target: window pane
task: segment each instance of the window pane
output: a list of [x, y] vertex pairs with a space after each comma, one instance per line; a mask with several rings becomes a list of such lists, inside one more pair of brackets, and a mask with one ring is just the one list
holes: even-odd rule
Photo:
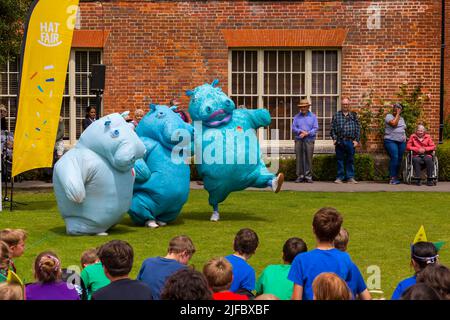
[[237, 51], [232, 51], [232, 71], [235, 72], [237, 71]]
[[327, 51], [326, 54], [326, 71], [338, 71], [337, 54], [338, 56], [337, 51]]
[[312, 75], [312, 93], [315, 94], [323, 94], [324, 80], [324, 74], [314, 73]]
[[286, 86], [286, 74], [278, 74], [278, 94], [283, 94], [287, 93]]
[[326, 74], [326, 80], [325, 85], [326, 83], [325, 92], [327, 94], [337, 94], [337, 74]]
[[[89, 53], [89, 66], [91, 66], [93, 64], [100, 64], [100, 52], [92, 51], [90, 52]], [[91, 71], [91, 68], [90, 69]]]
[[237, 74], [232, 74], [232, 94], [237, 94]]
[[76, 88], [75, 93], [77, 95], [87, 95], [88, 93], [88, 74], [77, 74], [75, 78], [76, 80], [76, 85], [75, 83]]
[[86, 72], [88, 71], [87, 60], [87, 52], [85, 51], [77, 51], [75, 54], [76, 58], [75, 56], [76, 63], [75, 70], [77, 72]]
[[8, 93], [8, 82], [7, 73], [0, 73], [0, 83], [1, 81], [0, 90], [0, 94], [3, 95], [7, 95]]
[[312, 70], [313, 72], [324, 71], [324, 52], [322, 51], [313, 51], [312, 54]]
[[277, 52], [275, 51], [268, 51], [268, 69], [265, 70], [271, 72], [276, 72], [277, 70], [277, 64], [276, 66], [277, 60]]
[[247, 51], [245, 54], [245, 71], [248, 72], [257, 71], [256, 66], [257, 66], [256, 61], [257, 58], [256, 51]]
[[247, 74], [249, 73], [245, 74], [245, 94], [251, 94], [252, 92], [252, 83], [253, 79], [252, 74]]
[[238, 89], [237, 93], [239, 94], [243, 94], [244, 92], [244, 76], [241, 72], [239, 75], [238, 73], [238, 83], [237, 85]]
[[9, 94], [13, 95], [17, 95], [18, 93], [18, 73], [11, 73], [9, 79], [9, 83], [10, 87]]

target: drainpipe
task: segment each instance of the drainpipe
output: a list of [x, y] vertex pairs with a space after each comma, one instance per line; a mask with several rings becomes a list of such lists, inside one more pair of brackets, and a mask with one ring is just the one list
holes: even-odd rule
[[445, 46], [446, 48], [445, 39], [445, 29], [446, 25], [445, 20], [445, 1], [447, 0], [442, 0], [441, 29], [441, 58], [440, 81], [440, 113], [439, 120], [440, 118], [439, 131], [439, 143], [442, 144], [443, 142], [444, 117], [444, 73], [445, 51]]

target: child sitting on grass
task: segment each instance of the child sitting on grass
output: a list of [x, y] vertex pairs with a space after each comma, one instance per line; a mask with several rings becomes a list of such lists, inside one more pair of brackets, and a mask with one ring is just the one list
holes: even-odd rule
[[[352, 278], [348, 285], [352, 292], [355, 298], [358, 298], [362, 300], [371, 300], [372, 298], [370, 293], [368, 290], [363, 277], [358, 267], [353, 263], [352, 268]], [[342, 227], [338, 235], [334, 240], [334, 244], [335, 248], [346, 253], [349, 240], [349, 234], [347, 230]]]
[[348, 284], [352, 278], [352, 274], [353, 264], [348, 253], [340, 251], [334, 247], [334, 240], [339, 233], [343, 222], [341, 214], [334, 208], [324, 207], [317, 211], [314, 216], [312, 224], [317, 243], [316, 249], [297, 255], [292, 264], [288, 277], [288, 279], [294, 282], [294, 287], [292, 296], [292, 300], [313, 300], [313, 295], [312, 284], [315, 278], [320, 274], [324, 272], [331, 272], [336, 274]]
[[209, 286], [213, 292], [213, 300], [249, 300], [247, 296], [234, 293], [229, 290], [233, 279], [233, 273], [232, 266], [229, 261], [222, 257], [211, 259], [207, 264], [204, 265], [203, 272], [208, 282]]
[[0, 283], [8, 281], [7, 280], [8, 273], [10, 266], [10, 252], [9, 247], [5, 242], [1, 241], [0, 242]]
[[411, 277], [405, 279], [400, 282], [397, 286], [392, 295], [391, 300], [399, 300], [404, 292], [410, 287], [417, 283], [416, 279], [418, 274], [430, 264], [434, 264], [438, 262], [438, 255], [437, 250], [435, 246], [432, 242], [418, 242], [411, 246], [411, 258], [410, 265], [414, 268], [415, 274]]
[[247, 262], [254, 254], [259, 244], [259, 240], [257, 234], [253, 230], [246, 228], [239, 231], [235, 236], [233, 248], [234, 248], [234, 253], [225, 257], [231, 264], [233, 268], [233, 280], [229, 291], [236, 293], [244, 293], [250, 298], [254, 298], [252, 291], [255, 290], [255, 284], [256, 280], [255, 271]]
[[25, 242], [27, 238], [27, 234], [25, 230], [21, 229], [11, 229], [7, 228], [0, 231], [0, 241], [4, 241], [9, 247], [10, 251], [10, 259], [11, 257], [10, 265], [10, 269], [16, 274], [16, 268], [13, 259], [22, 256], [24, 252], [25, 248]]
[[24, 295], [22, 286], [16, 283], [12, 283], [2, 282], [4, 283], [0, 283], [0, 301], [5, 300], [24, 300]]
[[256, 291], [257, 295], [266, 294], [272, 294], [282, 300], [290, 300], [292, 295], [294, 283], [287, 278], [291, 267], [292, 262], [297, 255], [307, 251], [307, 245], [302, 239], [293, 237], [287, 240], [283, 247], [283, 257], [282, 257], [284, 264], [272, 265], [267, 266], [263, 271], [256, 285]]
[[55, 253], [48, 251], [40, 253], [37, 257], [34, 264], [34, 272], [37, 282], [29, 284], [25, 287], [25, 295], [27, 300], [80, 300], [79, 296], [75, 288], [67, 285], [67, 283], [61, 280], [61, 262]]
[[328, 273], [324, 272], [326, 273], [322, 273], [315, 278], [312, 285], [313, 290], [313, 294], [314, 300], [352, 300], [352, 293], [346, 282], [334, 273]]
[[102, 288], [110, 284], [111, 281], [105, 275], [103, 267], [97, 255], [97, 249], [90, 249], [82, 253], [81, 261], [81, 265], [83, 269], [81, 273], [81, 278], [85, 288], [87, 292], [87, 299], [91, 300], [93, 293]]

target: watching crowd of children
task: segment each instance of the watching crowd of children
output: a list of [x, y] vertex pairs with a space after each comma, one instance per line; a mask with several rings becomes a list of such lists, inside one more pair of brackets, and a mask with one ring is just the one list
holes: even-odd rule
[[[343, 221], [342, 215], [334, 208], [324, 207], [314, 215], [312, 226], [316, 239], [316, 247], [309, 251], [305, 242], [299, 238], [288, 238], [283, 247], [283, 264], [266, 266], [257, 280], [255, 271], [247, 261], [255, 254], [259, 243], [258, 235], [252, 230], [247, 228], [239, 230], [234, 239], [233, 254], [223, 257], [213, 258], [204, 265], [201, 272], [187, 265], [196, 251], [194, 244], [188, 236], [177, 236], [170, 240], [166, 255], [145, 259], [135, 281], [129, 277], [133, 265], [134, 255], [133, 249], [126, 241], [113, 240], [104, 244], [99, 248], [85, 251], [81, 257], [82, 272], [78, 274], [72, 270], [63, 269], [61, 261], [54, 252], [46, 251], [39, 254], [34, 261], [35, 282], [22, 286], [13, 261], [23, 255], [27, 233], [20, 229], [5, 229], [0, 231], [0, 300], [227, 300], [351, 300], [355, 299], [368, 300], [372, 299], [360, 271], [346, 251], [349, 239], [348, 231], [342, 227]], [[438, 262], [438, 250], [432, 242], [417, 242], [411, 246], [411, 262], [416, 274], [399, 283], [392, 296], [392, 300], [450, 300], [450, 270]]]

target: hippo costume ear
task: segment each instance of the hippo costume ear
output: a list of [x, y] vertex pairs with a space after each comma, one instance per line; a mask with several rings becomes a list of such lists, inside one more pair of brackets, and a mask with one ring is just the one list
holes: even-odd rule
[[216, 87], [218, 85], [219, 81], [220, 80], [217, 79], [213, 80], [213, 82], [211, 84], [212, 87]]
[[176, 106], [171, 106], [170, 109], [175, 112], [176, 111], [178, 107]]
[[150, 107], [150, 112], [154, 112], [156, 109], [156, 104], [151, 103], [149, 107]]
[[192, 90], [187, 90], [186, 93], [187, 96], [191, 96], [194, 95], [194, 91]]
[[128, 117], [130, 113], [130, 111], [123, 111], [125, 112], [121, 113], [121, 115], [124, 119]]

